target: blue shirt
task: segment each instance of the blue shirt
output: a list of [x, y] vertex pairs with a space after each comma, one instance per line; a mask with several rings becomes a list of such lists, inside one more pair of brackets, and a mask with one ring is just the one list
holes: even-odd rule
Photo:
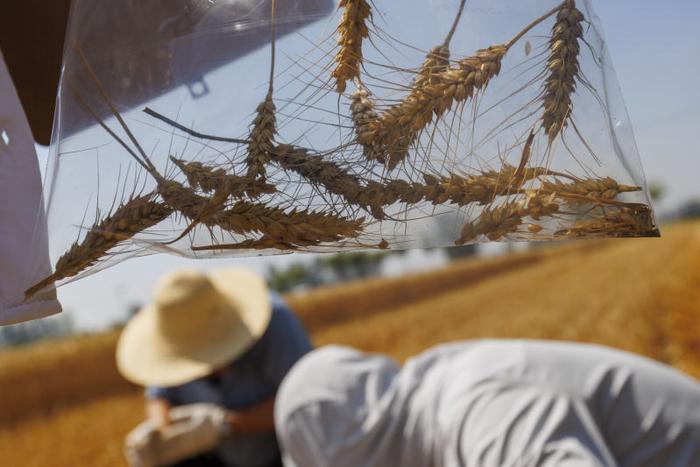
[[[247, 409], [274, 396], [285, 375], [300, 358], [312, 349], [310, 341], [298, 320], [279, 296], [271, 295], [273, 309], [269, 325], [262, 337], [243, 355], [229, 365], [219, 379], [203, 378], [179, 386], [167, 387], [148, 387], [145, 395], [151, 399], [163, 399], [173, 406], [203, 402], [214, 403], [227, 409], [236, 411]], [[223, 440], [220, 444], [218, 451], [223, 460], [233, 466], [258, 466], [274, 461], [278, 455], [278, 450], [274, 432], [255, 435], [234, 435]]]

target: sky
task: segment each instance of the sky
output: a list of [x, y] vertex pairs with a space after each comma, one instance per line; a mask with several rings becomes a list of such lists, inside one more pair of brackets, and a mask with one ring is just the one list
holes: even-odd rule
[[[609, 48], [634, 129], [643, 166], [648, 180], [666, 186], [666, 196], [658, 207], [661, 212], [668, 211], [687, 199], [700, 198], [700, 94], [697, 83], [700, 72], [700, 3], [696, 0], [676, 0], [669, 2], [646, 0], [592, 0], [593, 6], [601, 20]], [[169, 270], [182, 267], [210, 268], [232, 266], [246, 266], [264, 274], [270, 264], [283, 265], [296, 261], [309, 261], [310, 257], [297, 255], [268, 258], [192, 260], [159, 254], [148, 257], [128, 260], [109, 269], [59, 288], [59, 297], [76, 324], [82, 329], [97, 329], [124, 318], [127, 309], [134, 304], [147, 302], [154, 284], [158, 277]], [[393, 273], [405, 268], [418, 269], [439, 264], [440, 258], [415, 252], [406, 264], [394, 266]], [[40, 159], [46, 157], [46, 148], [38, 148]]]

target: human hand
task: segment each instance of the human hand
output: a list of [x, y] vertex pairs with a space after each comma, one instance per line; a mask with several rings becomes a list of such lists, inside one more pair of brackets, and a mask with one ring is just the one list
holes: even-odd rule
[[216, 448], [221, 438], [230, 432], [230, 426], [227, 421], [227, 410], [213, 404], [191, 404], [170, 409], [170, 425], [159, 427], [149, 420], [136, 427], [127, 437], [125, 441], [124, 453], [131, 467], [156, 467], [173, 464], [192, 457], [212, 451]]

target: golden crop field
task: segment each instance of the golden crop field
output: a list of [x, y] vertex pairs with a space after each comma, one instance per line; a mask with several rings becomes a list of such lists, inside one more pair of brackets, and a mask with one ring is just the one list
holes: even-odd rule
[[[600, 343], [640, 353], [673, 365], [700, 378], [700, 223], [688, 223], [667, 228], [662, 239], [583, 241], [491, 259], [476, 259], [455, 263], [442, 270], [400, 278], [363, 281], [287, 297], [318, 345], [337, 343], [352, 345], [370, 351], [381, 351], [403, 359], [437, 343], [453, 340], [488, 337], [515, 337], [574, 340]], [[0, 463], [3, 467], [56, 466], [124, 466], [120, 448], [123, 436], [143, 417], [140, 390], [124, 382], [115, 371], [113, 355], [117, 334], [111, 333], [41, 344], [0, 354]]]

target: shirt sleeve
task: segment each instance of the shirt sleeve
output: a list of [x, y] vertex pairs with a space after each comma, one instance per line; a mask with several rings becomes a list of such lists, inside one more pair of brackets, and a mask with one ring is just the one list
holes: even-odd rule
[[331, 465], [323, 449], [324, 444], [318, 441], [324, 439], [323, 433], [318, 431], [325, 426], [323, 422], [323, 414], [318, 404], [312, 404], [284, 419], [278, 417], [276, 412], [276, 431], [282, 454], [283, 463], [285, 467], [317, 466]]
[[267, 342], [265, 377], [273, 384], [278, 387], [288, 372], [298, 360], [312, 349], [312, 345], [308, 336], [299, 321], [290, 309], [279, 296], [272, 295], [273, 308], [272, 317], [265, 337]]
[[175, 403], [174, 391], [169, 388], [150, 386], [145, 389], [145, 395], [146, 399], [151, 400], [161, 399], [165, 400], [172, 405], [176, 404]]

